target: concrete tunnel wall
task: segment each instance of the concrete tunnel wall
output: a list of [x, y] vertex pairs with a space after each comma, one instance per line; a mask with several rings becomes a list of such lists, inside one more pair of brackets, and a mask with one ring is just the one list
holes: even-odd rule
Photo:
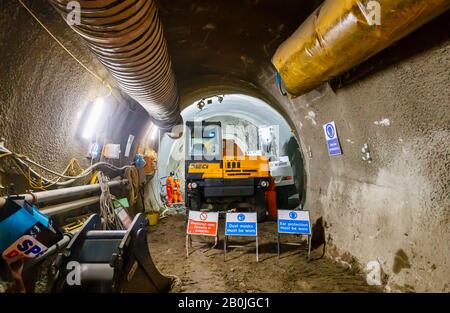
[[[328, 85], [294, 99], [277, 98], [290, 113], [299, 135], [306, 163], [307, 185], [305, 209], [310, 210], [315, 217], [323, 216], [328, 254], [344, 262], [365, 266], [372, 259], [380, 263], [384, 274], [383, 281], [388, 290], [403, 291], [449, 291], [450, 264], [450, 197], [450, 149], [448, 143], [450, 139], [450, 74], [450, 41], [447, 35], [437, 32], [448, 23], [448, 14], [406, 38], [395, 47], [346, 74], [354, 77], [352, 82], [334, 90]], [[328, 157], [322, 125], [333, 120], [336, 124], [344, 156]], [[361, 149], [367, 142], [373, 160], [370, 164], [362, 160]], [[272, 84], [265, 84], [266, 88], [276, 94], [277, 90]], [[424, 45], [420, 51], [412, 47], [419, 43]], [[409, 51], [409, 55], [399, 55], [400, 51]], [[369, 75], [362, 73], [370, 67]], [[395, 60], [386, 61], [382, 62], [382, 58]]]
[[[2, 1], [0, 12], [0, 101], [0, 137], [6, 138], [6, 147], [15, 152], [25, 154], [34, 160], [46, 166], [59, 171], [63, 170], [71, 158], [78, 158], [85, 168], [89, 163], [85, 157], [88, 151], [88, 141], [80, 138], [80, 118], [92, 99], [108, 94], [108, 90], [97, 80], [86, 71], [57, 44], [38, 24], [17, 1]], [[123, 152], [129, 133], [139, 137], [148, 122], [148, 114], [132, 99], [115, 89], [112, 96], [107, 98], [108, 109], [103, 116], [107, 117], [109, 125], [106, 136], [111, 143], [120, 143]], [[76, 34], [70, 29], [62, 18], [51, 7], [47, 1], [39, 0], [26, 3], [55, 36], [77, 57], [86, 65], [101, 77], [115, 85], [105, 69], [88, 50]], [[15, 171], [6, 165], [0, 175], [4, 184], [14, 181], [19, 192], [23, 192], [27, 187]], [[136, 148], [138, 141], [137, 137], [132, 148]], [[121, 163], [129, 161], [124, 158], [116, 163]]]
[[[385, 282], [391, 290], [408, 291], [449, 291], [450, 266], [449, 228], [450, 206], [450, 151], [447, 143], [450, 139], [449, 80], [450, 56], [450, 41], [443, 29], [448, 29], [449, 14], [445, 14], [401, 41], [397, 45], [332, 82], [332, 88], [324, 87], [298, 98], [292, 99], [281, 96], [276, 86], [270, 59], [277, 46], [295, 30], [304, 17], [308, 16], [320, 1], [287, 1], [280, 5], [265, 1], [214, 1], [178, 1], [176, 6], [162, 0], [160, 12], [183, 98], [188, 98], [193, 89], [208, 95], [213, 85], [267, 98], [295, 126], [305, 160], [307, 190], [305, 208], [311, 211], [314, 220], [322, 216], [324, 221], [328, 255], [364, 267], [369, 260], [379, 260], [386, 275]], [[74, 116], [100, 88], [100, 84], [68, 57], [15, 1], [2, 1], [0, 13], [0, 28], [11, 30], [0, 32], [0, 118], [1, 136], [6, 137], [8, 148], [24, 153], [48, 166], [61, 170], [71, 157], [83, 157], [88, 145], [75, 137], [77, 125]], [[89, 65], [106, 77], [106, 72], [46, 2], [39, 0], [30, 4], [54, 33], [59, 37]], [[119, 110], [114, 134], [118, 140], [125, 141], [129, 133], [143, 131], [148, 120], [125, 95], [122, 105], [138, 111]], [[344, 156], [328, 158], [322, 124], [332, 120], [336, 122]], [[368, 144], [373, 160], [370, 164], [361, 159], [361, 148], [364, 143]], [[233, 15], [237, 4], [240, 9]]]
[[[448, 54], [450, 46], [448, 42], [441, 46], [362, 80], [335, 92], [328, 88], [309, 98], [305, 96], [289, 101], [306, 155], [311, 151], [311, 156], [307, 160], [307, 198], [305, 208], [312, 211], [315, 217], [322, 213], [325, 222], [327, 241], [337, 248], [336, 255], [349, 252], [363, 265], [372, 260], [378, 260], [388, 275], [391, 288], [420, 291], [428, 290], [448, 291], [449, 267], [449, 190], [450, 150], [447, 143], [450, 137], [449, 91], [449, 59], [443, 60], [442, 56]], [[333, 120], [336, 124], [344, 156], [328, 157], [322, 125]], [[368, 144], [373, 161], [369, 163], [361, 159], [361, 149], [364, 143]]]

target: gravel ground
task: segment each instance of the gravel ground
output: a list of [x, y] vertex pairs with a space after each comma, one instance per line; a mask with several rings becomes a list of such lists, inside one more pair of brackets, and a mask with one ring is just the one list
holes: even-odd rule
[[[314, 251], [312, 261], [307, 261], [307, 247], [306, 242], [301, 246], [282, 246], [281, 259], [277, 259], [276, 236], [276, 222], [267, 222], [258, 224], [258, 228], [260, 243], [260, 262], [256, 262], [254, 249], [230, 248], [224, 261], [223, 242], [221, 239], [217, 248], [212, 249], [212, 240], [209, 244], [199, 242], [205, 238], [198, 237], [194, 238], [193, 248], [188, 258], [186, 258], [184, 216], [171, 216], [160, 221], [158, 225], [150, 227], [149, 236], [150, 250], [155, 263], [159, 270], [165, 274], [175, 275], [180, 279], [171, 292], [277, 292], [281, 293], [290, 292], [379, 292], [380, 290], [366, 284], [363, 274], [350, 267], [339, 264], [328, 258], [319, 258], [322, 251]], [[255, 243], [249, 239], [235, 237], [233, 243], [246, 244], [250, 247]], [[223, 220], [218, 233], [223, 234]], [[301, 238], [289, 238], [298, 240]]]

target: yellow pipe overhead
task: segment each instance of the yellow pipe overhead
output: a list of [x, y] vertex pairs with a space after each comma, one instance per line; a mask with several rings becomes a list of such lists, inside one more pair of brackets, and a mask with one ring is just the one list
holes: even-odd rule
[[326, 0], [285, 42], [280, 45], [272, 59], [272, 62], [280, 74], [287, 90], [294, 95], [300, 95], [339, 75], [364, 61], [450, 8], [450, 0]]

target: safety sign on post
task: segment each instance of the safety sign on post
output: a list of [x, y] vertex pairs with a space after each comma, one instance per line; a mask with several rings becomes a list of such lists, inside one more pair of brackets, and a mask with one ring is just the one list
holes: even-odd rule
[[189, 213], [187, 226], [186, 245], [186, 252], [189, 257], [189, 247], [192, 247], [192, 238], [189, 236], [193, 235], [208, 236], [215, 237], [215, 243], [213, 247], [217, 246], [218, 240], [218, 224], [219, 212], [212, 212], [194, 211], [190, 210]]
[[[226, 216], [225, 230], [224, 251], [224, 258], [225, 260], [227, 249], [227, 244], [228, 236], [248, 236], [256, 238], [256, 258], [257, 262], [259, 261], [258, 246], [257, 223], [257, 212], [247, 213], [242, 212], [236, 213], [227, 213]], [[228, 247], [233, 247], [246, 248], [246, 246], [238, 245], [228, 245]]]
[[[311, 244], [311, 224], [310, 222], [309, 211], [282, 210], [278, 210], [278, 221], [277, 225], [278, 229], [277, 240], [278, 253], [278, 257], [280, 257], [280, 234], [285, 234], [306, 235], [308, 238], [308, 259], [310, 258]], [[285, 245], [301, 245], [298, 243], [286, 242]]]
[[327, 143], [328, 152], [329, 156], [343, 155], [342, 154], [342, 152], [334, 121], [331, 122], [324, 125], [323, 126]]

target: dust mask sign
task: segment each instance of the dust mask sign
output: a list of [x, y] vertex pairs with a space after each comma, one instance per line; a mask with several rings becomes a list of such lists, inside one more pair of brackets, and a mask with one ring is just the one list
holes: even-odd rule
[[226, 227], [225, 236], [257, 236], [257, 218], [256, 213], [226, 213]]
[[342, 152], [337, 133], [335, 123], [334, 121], [331, 122], [324, 125], [323, 126], [327, 143], [328, 152], [329, 156], [333, 156], [342, 155]]

